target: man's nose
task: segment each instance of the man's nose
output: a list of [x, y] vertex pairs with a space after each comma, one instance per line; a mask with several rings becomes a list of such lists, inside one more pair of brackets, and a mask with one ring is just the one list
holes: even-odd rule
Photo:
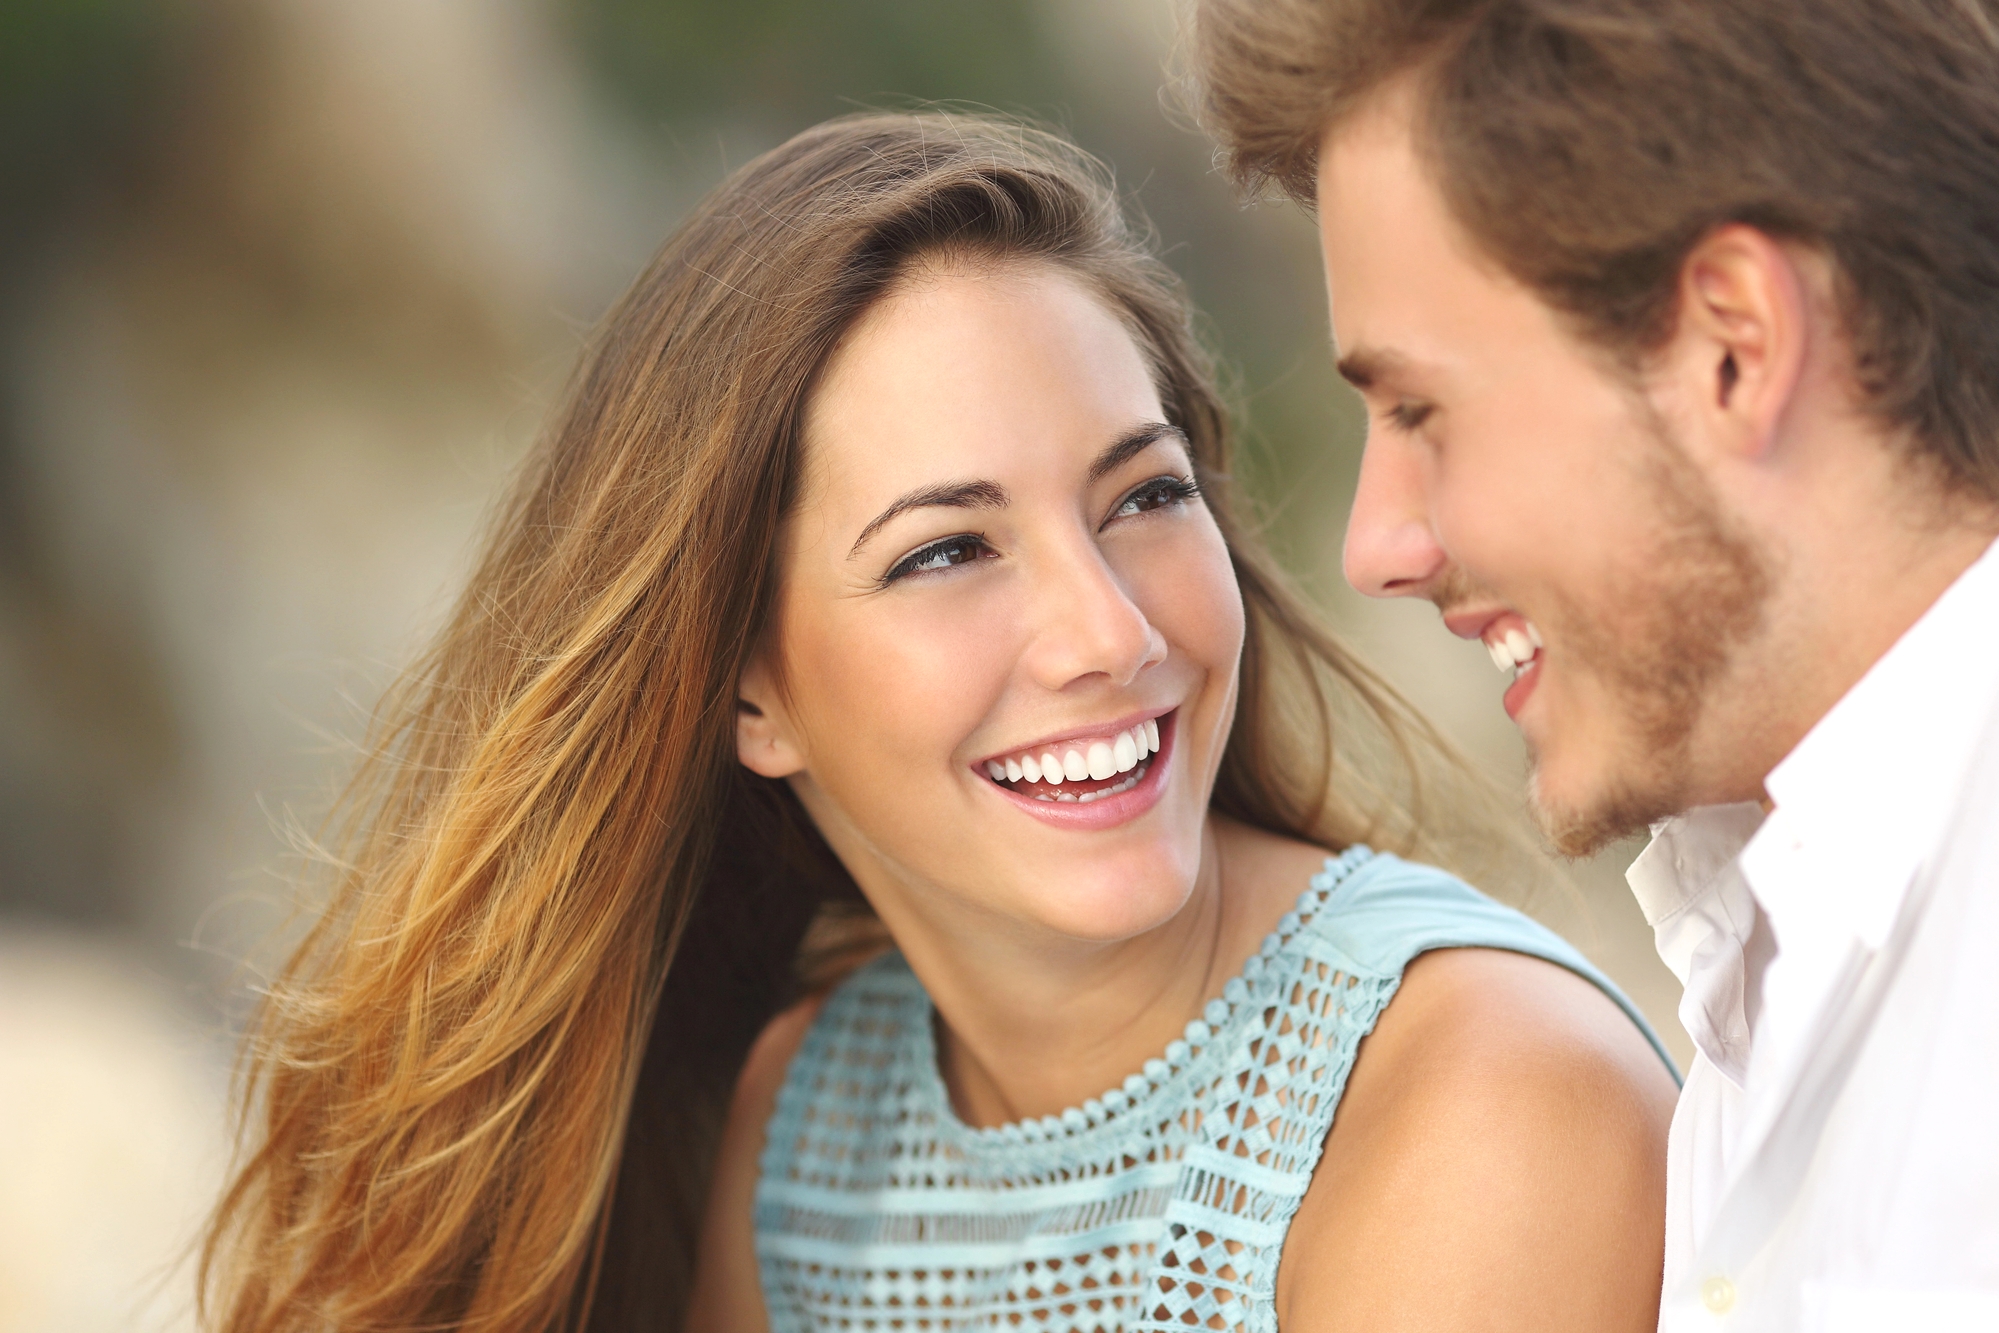
[[1359, 480], [1345, 538], [1343, 560], [1345, 576], [1355, 589], [1371, 597], [1421, 596], [1448, 568], [1448, 556], [1438, 542], [1431, 525], [1422, 466], [1408, 446], [1373, 431], [1364, 450]]

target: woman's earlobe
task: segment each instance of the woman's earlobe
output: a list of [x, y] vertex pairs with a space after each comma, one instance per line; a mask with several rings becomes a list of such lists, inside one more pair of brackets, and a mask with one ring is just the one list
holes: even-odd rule
[[802, 759], [773, 717], [748, 699], [739, 698], [737, 702], [736, 739], [739, 763], [761, 776], [773, 778], [787, 777], [803, 769]]

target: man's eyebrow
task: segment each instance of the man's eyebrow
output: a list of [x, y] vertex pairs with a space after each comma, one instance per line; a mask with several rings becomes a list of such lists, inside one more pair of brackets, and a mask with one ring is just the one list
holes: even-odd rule
[[864, 527], [850, 550], [849, 560], [858, 555], [862, 548], [879, 529], [905, 512], [925, 507], [950, 507], [984, 509], [1004, 508], [1010, 501], [1004, 488], [988, 479], [971, 481], [936, 485], [913, 490], [896, 499]]
[[1357, 390], [1367, 390], [1382, 380], [1406, 369], [1406, 359], [1394, 352], [1361, 347], [1339, 358], [1336, 365], [1339, 374]]
[[1102, 452], [1091, 464], [1088, 473], [1089, 481], [1096, 482], [1154, 443], [1163, 438], [1176, 439], [1191, 451], [1191, 446], [1184, 431], [1177, 427], [1163, 422], [1147, 422], [1134, 427], [1123, 434]]

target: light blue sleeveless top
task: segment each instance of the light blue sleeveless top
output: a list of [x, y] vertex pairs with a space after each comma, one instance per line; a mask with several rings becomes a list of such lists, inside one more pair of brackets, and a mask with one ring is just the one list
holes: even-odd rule
[[1320, 1155], [1357, 1049], [1419, 953], [1454, 946], [1494, 947], [1544, 958], [1590, 979], [1626, 1011], [1672, 1069], [1670, 1058], [1632, 1003], [1562, 939], [1441, 871], [1357, 847], [1330, 861], [1241, 971], [1172, 1044], [1119, 1086], [1053, 1118], [975, 1129], [957, 1119], [938, 1071], [930, 999], [896, 952], [861, 968], [831, 994], [792, 1062], [768, 1127], [755, 1206], [756, 1246], [771, 1332], [1002, 1329], [1042, 1333], [1276, 1329], [1273, 1296], [1282, 1243]]

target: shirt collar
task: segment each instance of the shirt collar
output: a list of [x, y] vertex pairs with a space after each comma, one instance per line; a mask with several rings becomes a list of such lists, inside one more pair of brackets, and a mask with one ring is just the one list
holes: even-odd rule
[[1742, 868], [1782, 941], [1792, 927], [1809, 922], [1808, 933], [1821, 939], [1848, 938], [1877, 949], [1891, 928], [1909, 883], [1940, 835], [1986, 719], [1999, 699], [1999, 542], [1983, 553], [1826, 714], [1765, 779], [1773, 812], [1742, 852]]
[[1683, 986], [1677, 1016], [1698, 1050], [1729, 1080], [1742, 1087], [1752, 1049], [1747, 948], [1756, 926], [1756, 905], [1735, 861], [1764, 818], [1761, 806], [1753, 804], [1701, 807], [1654, 826], [1652, 841], [1627, 870], [1627, 878], [1654, 932], [1659, 955]]
[[[1733, 870], [1736, 859], [1763, 821], [1764, 811], [1755, 803], [1699, 807], [1651, 825], [1652, 840], [1630, 865], [1625, 876], [1649, 925], [1657, 931], [1714, 888], [1718, 877]], [[1685, 985], [1684, 963], [1669, 956], [1664, 960]]]

